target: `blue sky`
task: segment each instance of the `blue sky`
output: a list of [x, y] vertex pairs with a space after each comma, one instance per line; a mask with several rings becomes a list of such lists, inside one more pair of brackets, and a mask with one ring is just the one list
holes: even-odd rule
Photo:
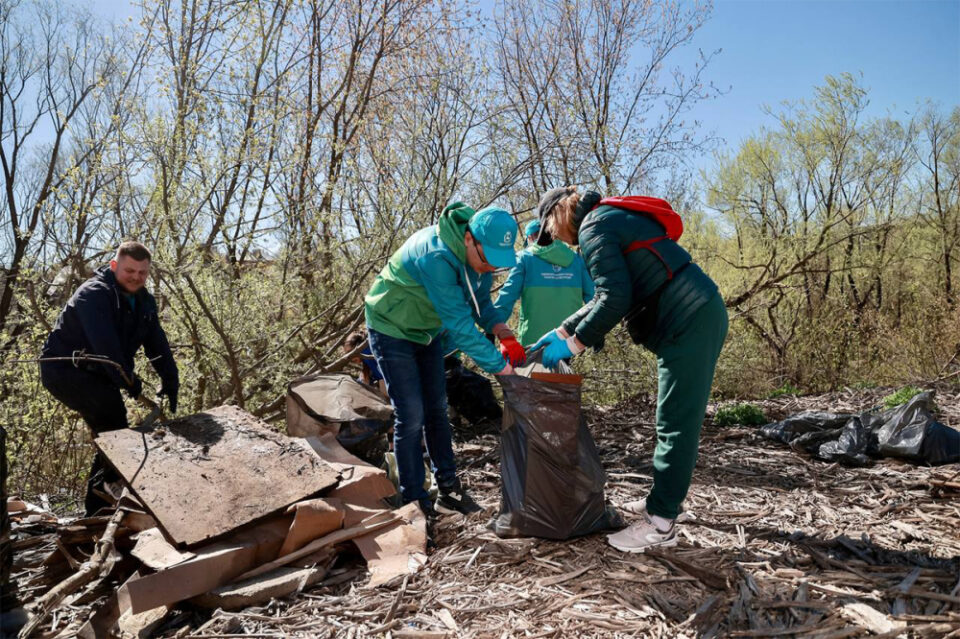
[[[960, 0], [885, 0], [793, 1], [717, 0], [712, 17], [696, 35], [693, 46], [708, 51], [723, 49], [711, 64], [707, 75], [717, 86], [730, 89], [726, 95], [698, 108], [694, 115], [726, 140], [726, 147], [735, 148], [742, 139], [771, 121], [761, 110], [764, 104], [777, 108], [780, 102], [812, 97], [814, 87], [822, 84], [825, 76], [849, 72], [862, 75], [861, 84], [869, 90], [868, 116], [896, 115], [914, 111], [918, 104], [928, 99], [940, 102], [947, 109], [960, 103]], [[696, 51], [686, 51], [681, 57], [691, 60]]]
[[[735, 149], [741, 140], [772, 120], [763, 113], [763, 104], [776, 108], [782, 102], [812, 97], [814, 88], [823, 83], [825, 76], [849, 72], [862, 75], [860, 81], [869, 92], [868, 116], [901, 115], [915, 111], [917, 105], [929, 99], [940, 103], [946, 109], [960, 104], [960, 0], [715, 0], [713, 15], [695, 36], [692, 47], [678, 53], [673, 62], [684, 66], [695, 60], [697, 47], [707, 52], [722, 48], [704, 76], [729, 92], [700, 106], [692, 114], [708, 130], [714, 131], [726, 141], [721, 148]], [[90, 0], [94, 11], [106, 18], [121, 21], [136, 13], [128, 0]], [[697, 167], [710, 166], [709, 156], [694, 160]], [[482, 11], [489, 12], [494, 2], [481, 0]]]

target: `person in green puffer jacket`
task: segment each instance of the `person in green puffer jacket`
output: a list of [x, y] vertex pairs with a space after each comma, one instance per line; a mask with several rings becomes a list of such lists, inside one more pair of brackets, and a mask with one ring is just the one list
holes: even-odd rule
[[[488, 373], [502, 375], [514, 373], [510, 360], [520, 363], [525, 357], [524, 350], [493, 307], [490, 297], [493, 270], [515, 265], [514, 245], [517, 226], [509, 212], [492, 207], [476, 213], [459, 201], [444, 208], [435, 226], [424, 228], [409, 238], [384, 266], [365, 297], [365, 314], [370, 348], [386, 382], [387, 393], [395, 410], [394, 445], [402, 503], [417, 501], [426, 515], [433, 517], [437, 511], [467, 514], [481, 510], [458, 481], [447, 412], [444, 357], [451, 347], [460, 349]], [[439, 494], [435, 505], [424, 488], [423, 440], [426, 444]], [[499, 352], [480, 329], [493, 333], [501, 340]]]
[[582, 257], [573, 251], [563, 242], [556, 240], [546, 246], [535, 244], [540, 228], [539, 220], [533, 220], [524, 230], [528, 246], [517, 255], [517, 264], [510, 272], [494, 305], [504, 323], [508, 319], [518, 298], [521, 300], [517, 328], [517, 337], [523, 346], [529, 346], [547, 332], [557, 327], [570, 315], [579, 309], [594, 296], [594, 286]]
[[[561, 327], [544, 335], [530, 350], [544, 348], [543, 363], [550, 367], [591, 347], [601, 347], [604, 336], [619, 322], [625, 319], [631, 337], [657, 355], [659, 375], [656, 419], [657, 443], [654, 455], [653, 485], [647, 499], [626, 503], [623, 509], [641, 516], [641, 521], [608, 537], [609, 544], [626, 552], [641, 552], [650, 547], [676, 545], [675, 522], [689, 488], [698, 452], [700, 433], [716, 365], [728, 328], [727, 311], [715, 283], [693, 262], [685, 250], [666, 236], [664, 227], [647, 215], [602, 203], [600, 195], [589, 191], [582, 196], [569, 186], [549, 190], [541, 199], [537, 209], [543, 225], [539, 241], [542, 245], [556, 239], [579, 245], [596, 288], [594, 299], [564, 321]], [[632, 250], [646, 241], [645, 250]]]

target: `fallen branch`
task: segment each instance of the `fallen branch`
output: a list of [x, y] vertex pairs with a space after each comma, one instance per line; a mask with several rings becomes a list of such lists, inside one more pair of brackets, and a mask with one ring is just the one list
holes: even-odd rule
[[76, 573], [52, 589], [37, 601], [31, 619], [18, 635], [22, 639], [31, 636], [50, 614], [66, 598], [93, 580], [105, 566], [112, 566], [105, 562], [114, 550], [114, 541], [115, 535], [126, 512], [118, 509], [111, 518], [106, 527], [103, 535], [97, 543], [96, 550], [87, 561], [82, 564]]

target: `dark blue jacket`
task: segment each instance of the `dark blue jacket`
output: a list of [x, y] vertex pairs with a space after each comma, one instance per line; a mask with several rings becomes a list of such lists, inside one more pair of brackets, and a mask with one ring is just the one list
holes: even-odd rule
[[[93, 276], [78, 288], [61, 312], [55, 326], [43, 346], [42, 357], [69, 357], [81, 350], [87, 354], [103, 356], [121, 365], [130, 379], [134, 379], [134, 357], [141, 345], [161, 379], [165, 389], [175, 391], [179, 385], [178, 371], [166, 336], [160, 324], [154, 297], [144, 288], [135, 293], [133, 305], [117, 283], [114, 273], [107, 265], [97, 270]], [[100, 369], [119, 387], [129, 389], [118, 370], [112, 366], [92, 364], [93, 368]]]

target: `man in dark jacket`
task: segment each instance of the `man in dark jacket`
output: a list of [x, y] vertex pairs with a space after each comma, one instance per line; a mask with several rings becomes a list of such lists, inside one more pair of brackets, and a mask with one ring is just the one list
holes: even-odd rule
[[[159, 321], [155, 299], [144, 287], [151, 264], [151, 253], [139, 242], [130, 241], [122, 243], [108, 266], [102, 267], [74, 293], [63, 309], [42, 350], [41, 360], [41, 382], [50, 393], [68, 407], [79, 413], [95, 435], [107, 431], [126, 428], [128, 424], [125, 406], [119, 390], [124, 389], [134, 400], [142, 393], [142, 383], [134, 370], [134, 356], [142, 346], [162, 382], [160, 393], [168, 398], [170, 413], [176, 412], [179, 383], [178, 371], [165, 334]], [[97, 452], [91, 469], [85, 503], [87, 514], [91, 514], [107, 503], [95, 493], [105, 482], [117, 479], [114, 471], [107, 466], [101, 454]], [[106, 359], [111, 363], [90, 362], [86, 356]], [[71, 361], [48, 361], [69, 357]]]

